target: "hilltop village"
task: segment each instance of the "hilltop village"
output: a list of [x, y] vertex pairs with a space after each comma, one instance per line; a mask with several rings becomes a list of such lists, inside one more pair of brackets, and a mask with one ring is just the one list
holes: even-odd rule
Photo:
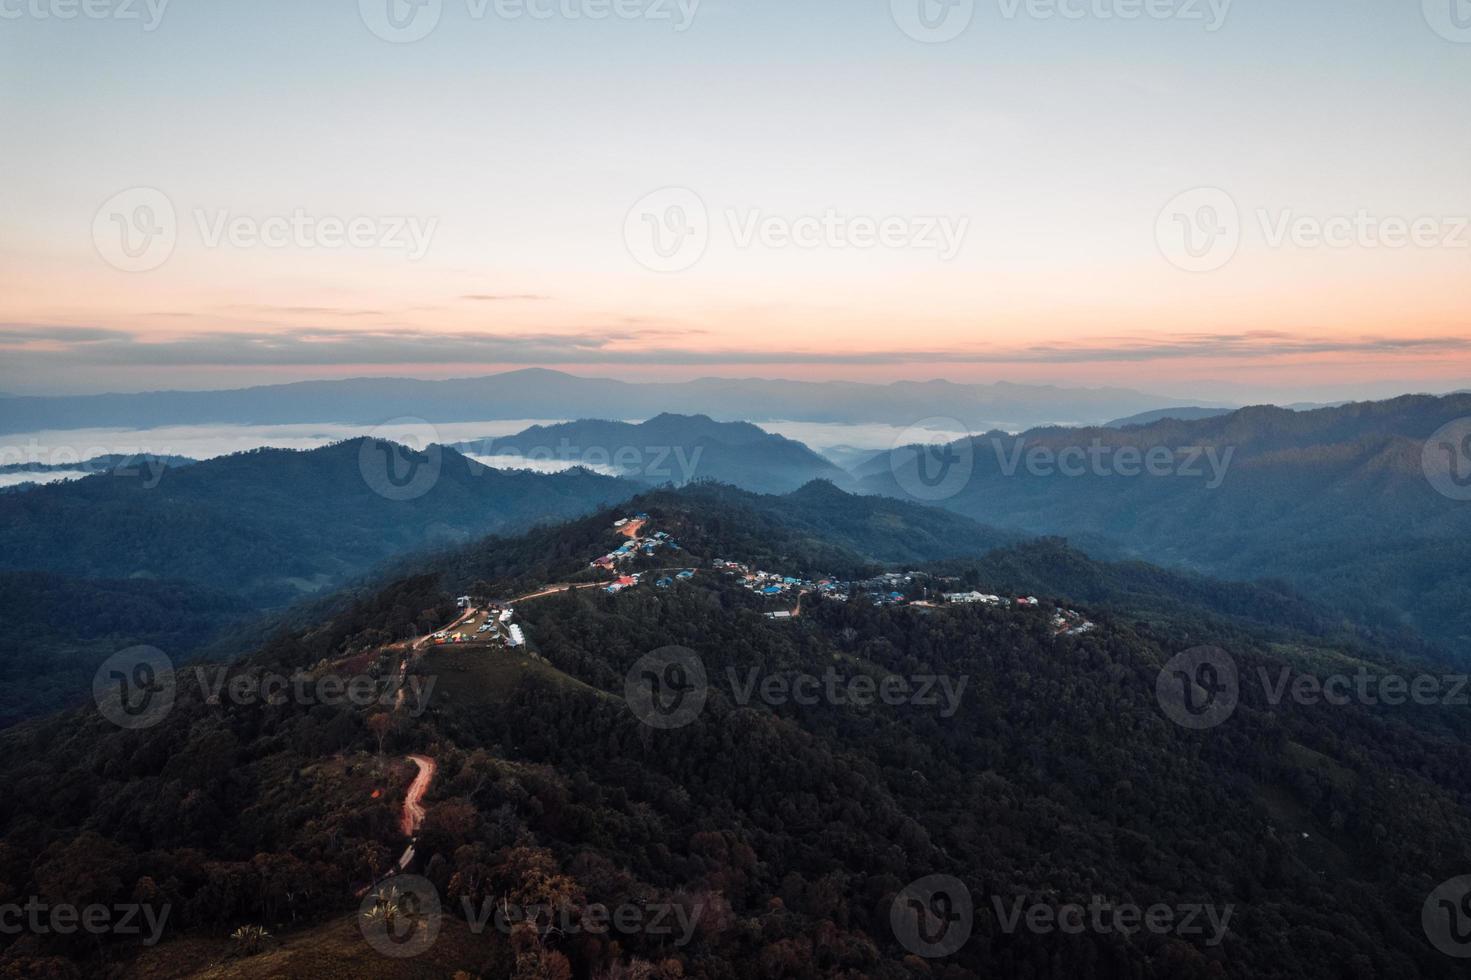
[[[1042, 603], [1036, 596], [1007, 597], [976, 591], [950, 591], [960, 580], [917, 571], [884, 573], [868, 579], [848, 580], [832, 576], [808, 578], [721, 558], [694, 565], [676, 539], [665, 531], [650, 531], [651, 515], [640, 513], [617, 520], [612, 527], [625, 539], [617, 548], [589, 562], [586, 568], [597, 576], [594, 580], [550, 585], [515, 599], [490, 600], [468, 596], [458, 598], [461, 615], [449, 626], [417, 641], [416, 649], [467, 644], [515, 649], [526, 648], [529, 642], [522, 624], [516, 621], [515, 605], [574, 589], [594, 589], [613, 595], [645, 585], [664, 590], [702, 574], [715, 574], [773, 605], [763, 615], [778, 621], [800, 618], [806, 597], [819, 594], [824, 600], [931, 609], [968, 605], [1040, 610]], [[1057, 636], [1079, 636], [1093, 631], [1097, 627], [1075, 610], [1055, 606], [1049, 625]], [[635, 562], [642, 565], [666, 555], [670, 563], [661, 567], [633, 569]]]
[[[767, 600], [796, 602], [794, 608], [769, 611], [767, 617], [778, 620], [799, 617], [803, 598], [814, 593], [835, 601], [866, 601], [878, 605], [907, 605], [925, 608], [976, 604], [1038, 609], [1042, 604], [1036, 596], [1005, 597], [978, 592], [944, 592], [944, 588], [959, 580], [938, 578], [923, 572], [889, 572], [866, 580], [844, 580], [834, 577], [807, 578], [752, 567], [741, 562], [718, 558], [711, 560], [708, 570], [719, 574]], [[700, 569], [694, 566], [674, 567], [650, 571], [620, 573], [621, 568], [640, 556], [647, 558], [683, 552], [679, 543], [663, 530], [644, 534], [650, 522], [650, 515], [641, 513], [616, 521], [613, 527], [628, 539], [616, 549], [590, 562], [589, 568], [615, 574], [617, 578], [603, 587], [611, 595], [646, 583], [651, 579], [656, 588], [670, 588], [676, 581], [692, 579]], [[1093, 631], [1096, 626], [1074, 610], [1056, 607], [1051, 623], [1058, 635], [1080, 635]]]

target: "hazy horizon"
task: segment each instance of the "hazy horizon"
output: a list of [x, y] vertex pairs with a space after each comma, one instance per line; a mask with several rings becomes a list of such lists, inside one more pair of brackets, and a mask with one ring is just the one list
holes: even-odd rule
[[387, 372], [445, 378], [535, 365], [647, 380], [709, 375], [1039, 382], [1177, 392], [1242, 391], [1308, 400], [1386, 393], [1378, 379], [1399, 378], [1407, 391], [1455, 388], [1471, 377], [1471, 220], [1471, 132], [1457, 125], [1471, 50], [1447, 0], [1403, 5], [1101, 0], [893, 0], [865, 5], [591, 0], [331, 4], [104, 3], [64, 18], [53, 0], [29, 0], [0, 9], [0, 120], [10, 148], [0, 206], [0, 390], [20, 393], [219, 388]]
[[507, 371], [464, 373], [367, 373], [343, 377], [317, 376], [239, 384], [183, 384], [165, 387], [118, 387], [93, 390], [73, 390], [63, 387], [28, 390], [25, 386], [0, 392], [0, 397], [67, 397], [100, 394], [143, 394], [229, 391], [283, 384], [392, 381], [456, 381], [489, 380], [507, 373], [539, 369], [586, 380], [622, 381], [634, 384], [655, 383], [693, 383], [705, 381], [788, 382], [873, 384], [886, 387], [909, 384], [947, 383], [961, 385], [998, 385], [1051, 386], [1066, 390], [1092, 390], [1113, 388], [1176, 401], [1176, 406], [1243, 407], [1252, 404], [1293, 405], [1385, 400], [1404, 395], [1445, 395], [1471, 390], [1471, 379], [1423, 383], [1389, 380], [1340, 385], [1266, 386], [1200, 379], [1187, 385], [1155, 384], [1144, 378], [1133, 384], [1126, 378], [1115, 384], [1070, 383], [1066, 380], [1031, 379], [1022, 381], [1006, 377], [963, 379], [938, 376], [916, 376], [877, 381], [854, 377], [806, 378], [801, 376], [697, 373], [674, 377], [639, 377], [612, 371], [518, 368]]

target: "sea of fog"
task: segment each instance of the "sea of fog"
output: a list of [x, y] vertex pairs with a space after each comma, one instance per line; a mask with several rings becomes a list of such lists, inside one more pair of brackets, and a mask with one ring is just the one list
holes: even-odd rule
[[[420, 449], [431, 443], [467, 443], [513, 435], [535, 425], [551, 425], [566, 420], [523, 419], [428, 424], [421, 422], [374, 426], [332, 423], [167, 426], [147, 429], [99, 428], [41, 431], [0, 435], [0, 467], [31, 464], [68, 467], [108, 454], [176, 456], [202, 460], [265, 447], [306, 450], [369, 434]], [[902, 427], [889, 425], [798, 422], [762, 422], [760, 428], [802, 442], [817, 451], [830, 453], [840, 463], [856, 454], [881, 451], [916, 441], [952, 441], [968, 433], [951, 429]], [[554, 473], [578, 465], [614, 476], [616, 469], [599, 461], [515, 455], [491, 456], [471, 450], [465, 454], [491, 467]], [[86, 476], [84, 469], [65, 469], [46, 472], [0, 472], [0, 488], [26, 482], [44, 483]]]

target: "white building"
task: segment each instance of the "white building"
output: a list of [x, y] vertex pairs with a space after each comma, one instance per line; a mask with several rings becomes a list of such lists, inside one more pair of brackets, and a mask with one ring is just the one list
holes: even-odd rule
[[524, 635], [519, 625], [512, 624], [509, 629], [508, 645], [512, 647], [519, 647], [525, 645], [525, 640]]
[[977, 591], [962, 593], [952, 593], [944, 595], [945, 601], [956, 604], [974, 604], [981, 603], [989, 605], [999, 605], [1003, 602], [999, 596], [981, 593]]

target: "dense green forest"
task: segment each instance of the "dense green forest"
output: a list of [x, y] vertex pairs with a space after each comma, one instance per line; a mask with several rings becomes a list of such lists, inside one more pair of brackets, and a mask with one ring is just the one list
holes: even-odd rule
[[[1247, 678], [1257, 670], [1380, 669], [1405, 655], [1299, 596], [1091, 560], [1055, 540], [914, 569], [998, 589], [1021, 586], [1045, 599], [1041, 609], [892, 606], [811, 597], [801, 619], [774, 623], [739, 584], [710, 571], [666, 589], [567, 592], [519, 607], [533, 653], [434, 651], [414, 665], [414, 676], [437, 681], [428, 710], [374, 731], [382, 706], [210, 703], [194, 684], [181, 681], [174, 709], [154, 728], [121, 731], [91, 710], [18, 726], [3, 735], [0, 878], [7, 893], [74, 901], [166, 901], [174, 912], [159, 948], [52, 936], [8, 940], [0, 968], [15, 976], [158, 975], [171, 951], [259, 923], [284, 942], [347, 916], [405, 843], [395, 824], [412, 750], [438, 761], [415, 863], [457, 923], [470, 902], [680, 906], [698, 926], [686, 943], [661, 934], [567, 934], [538, 917], [506, 936], [492, 930], [466, 946], [464, 970], [481, 976], [834, 977], [1453, 977], [1462, 969], [1426, 942], [1419, 911], [1431, 889], [1471, 864], [1465, 709], [1272, 704], [1261, 687], [1243, 682], [1238, 711], [1217, 729], [1194, 732], [1171, 723], [1156, 700], [1156, 677], [1174, 653], [1208, 643], [1229, 651]], [[387, 691], [397, 655], [380, 646], [432, 630], [455, 614], [449, 597], [468, 587], [511, 596], [525, 582], [565, 581], [610, 543], [616, 511], [435, 556], [389, 585], [340, 599], [322, 622], [278, 634], [234, 668], [238, 672], [365, 670]], [[784, 523], [773, 500], [700, 486], [633, 501], [679, 539], [692, 566], [719, 557], [843, 575], [878, 569], [853, 532], [822, 544], [816, 527], [861, 528], [869, 500], [842, 516], [840, 494]], [[1087, 903], [1096, 894], [1122, 903], [1229, 906], [1234, 914], [1219, 945], [1188, 935], [1006, 931], [994, 905]], [[743, 703], [731, 673], [966, 678], [965, 693], [948, 716], [925, 704]], [[922, 961], [896, 939], [889, 910], [906, 883], [938, 873], [963, 881], [975, 902], [973, 934], [952, 956]], [[643, 724], [623, 700], [628, 671], [644, 654], [673, 644], [695, 652], [711, 680], [704, 709], [685, 727], [660, 731]], [[1059, 636], [1050, 623], [1051, 603], [1075, 605], [1099, 626], [1085, 636]], [[881, 523], [922, 519], [923, 509], [887, 502]]]

